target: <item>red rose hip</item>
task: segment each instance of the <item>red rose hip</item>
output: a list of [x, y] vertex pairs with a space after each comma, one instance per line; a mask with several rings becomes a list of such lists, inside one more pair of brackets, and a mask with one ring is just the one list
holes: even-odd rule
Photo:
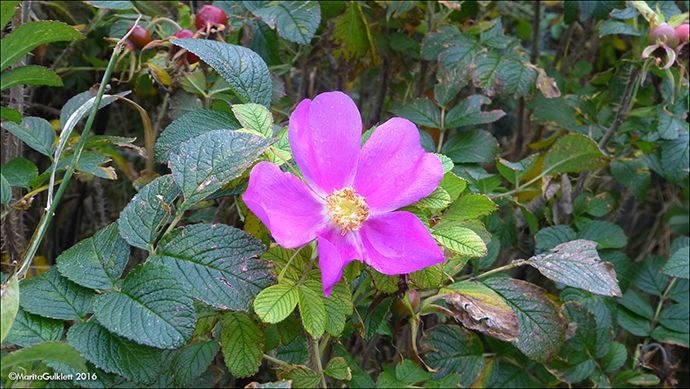
[[205, 27], [207, 23], [216, 24], [220, 24], [225, 25], [227, 22], [227, 16], [224, 11], [220, 8], [216, 6], [210, 5], [205, 5], [197, 14], [195, 23], [197, 30], [201, 30]]
[[127, 30], [133, 30], [128, 39], [133, 43], [135, 47], [140, 49], [144, 47], [149, 43], [150, 43], [152, 39], [150, 33], [143, 27], [138, 25], [132, 29], [132, 26]]
[[[174, 36], [178, 38], [191, 38], [195, 33], [190, 30], [184, 29], [175, 33]], [[200, 59], [198, 56], [188, 51], [187, 54], [187, 60], [189, 64], [197, 63]], [[171, 55], [174, 56], [179, 49], [177, 46], [173, 46], [171, 50]]]

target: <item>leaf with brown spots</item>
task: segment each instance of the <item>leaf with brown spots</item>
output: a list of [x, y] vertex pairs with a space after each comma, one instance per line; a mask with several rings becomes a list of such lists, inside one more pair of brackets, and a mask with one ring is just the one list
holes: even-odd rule
[[550, 279], [573, 287], [583, 289], [598, 294], [609, 296], [622, 297], [614, 269], [612, 264], [608, 262], [602, 262], [596, 249], [597, 242], [579, 239], [561, 244], [552, 249], [552, 253], [538, 255], [529, 259], [526, 263], [536, 268], [545, 276]]
[[445, 300], [457, 319], [467, 328], [476, 330], [502, 340], [511, 342], [517, 341], [520, 334], [517, 315], [510, 306], [506, 304], [498, 294], [489, 288], [477, 282], [461, 282], [450, 285], [449, 289], [453, 291]]

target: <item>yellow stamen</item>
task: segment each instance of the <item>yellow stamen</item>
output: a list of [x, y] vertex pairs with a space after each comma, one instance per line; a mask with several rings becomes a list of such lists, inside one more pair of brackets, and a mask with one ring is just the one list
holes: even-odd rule
[[326, 197], [327, 205], [326, 203], [328, 213], [332, 221], [339, 225], [342, 229], [341, 235], [345, 235], [349, 231], [358, 231], [361, 227], [362, 223], [368, 219], [369, 215], [369, 208], [366, 203], [366, 198], [356, 194], [356, 190], [352, 188], [344, 188], [340, 190], [336, 190]]

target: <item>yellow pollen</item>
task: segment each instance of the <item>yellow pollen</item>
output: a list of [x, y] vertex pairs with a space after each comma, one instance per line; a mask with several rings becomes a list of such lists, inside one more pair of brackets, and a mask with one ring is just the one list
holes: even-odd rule
[[342, 229], [341, 235], [345, 235], [349, 231], [356, 231], [360, 229], [363, 222], [367, 220], [369, 216], [369, 208], [366, 203], [366, 198], [356, 194], [354, 188], [344, 188], [340, 190], [336, 190], [326, 197], [327, 205], [326, 203], [328, 213], [332, 221], [339, 225]]

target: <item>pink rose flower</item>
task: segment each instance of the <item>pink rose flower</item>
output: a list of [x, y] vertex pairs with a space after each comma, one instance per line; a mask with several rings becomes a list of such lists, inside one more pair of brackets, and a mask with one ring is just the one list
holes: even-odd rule
[[389, 275], [404, 274], [443, 262], [444, 256], [423, 222], [410, 212], [392, 212], [426, 197], [438, 187], [444, 173], [440, 158], [422, 149], [417, 127], [406, 119], [394, 118], [379, 126], [360, 150], [362, 123], [359, 111], [350, 97], [341, 92], [319, 94], [313, 101], [306, 99], [297, 106], [289, 121], [289, 139], [294, 158], [306, 182], [268, 162], [261, 162], [253, 168], [243, 200], [250, 210], [268, 227], [277, 243], [286, 248], [295, 248], [317, 239], [324, 292], [328, 298], [334, 285], [340, 281], [344, 267], [353, 260], [363, 261], [381, 273]]

